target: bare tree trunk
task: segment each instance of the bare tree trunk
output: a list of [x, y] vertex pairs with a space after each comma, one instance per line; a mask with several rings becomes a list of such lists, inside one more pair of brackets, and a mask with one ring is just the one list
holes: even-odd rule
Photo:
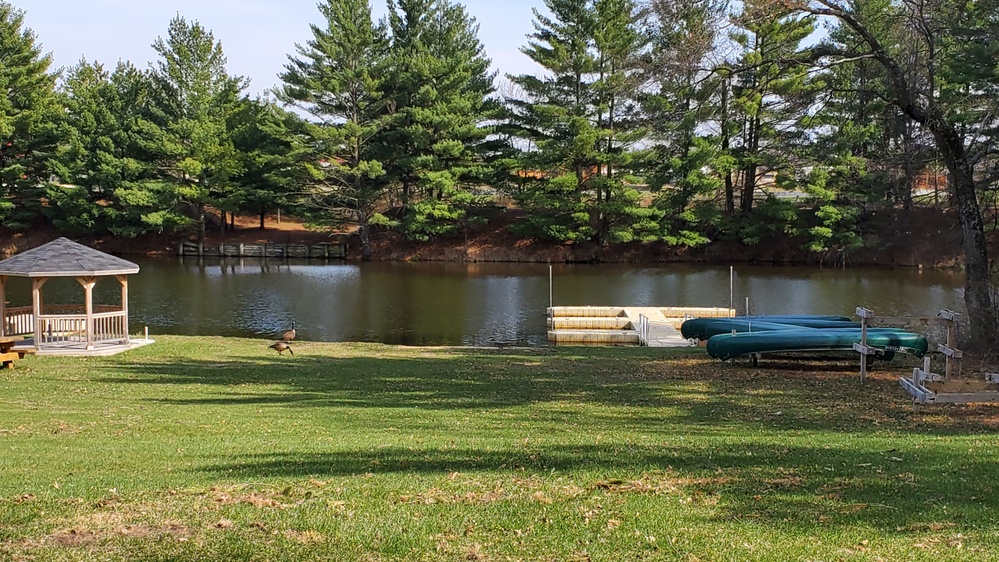
[[734, 186], [731, 172], [727, 172], [724, 177], [725, 191], [725, 199], [726, 211], [730, 214], [734, 213], [735, 208], [734, 197]]
[[910, 211], [912, 204], [912, 195], [913, 191], [916, 187], [916, 181], [915, 150], [912, 134], [912, 122], [910, 121], [905, 124], [903, 135], [903, 159], [904, 181], [899, 195], [905, 212]]
[[361, 258], [365, 261], [369, 261], [373, 255], [370, 238], [370, 226], [365, 222], [359, 226], [359, 232], [361, 243]]
[[[757, 178], [756, 178], [758, 167], [755, 160], [744, 168], [742, 195], [740, 203], [742, 212], [747, 214], [751, 211], [753, 207]], [[759, 152], [760, 127], [761, 127], [760, 119], [758, 116], [750, 119], [749, 126], [749, 136], [747, 144], [749, 154], [751, 158], [756, 158]]]
[[741, 199], [740, 203], [742, 212], [747, 213], [751, 212], [755, 195], [757, 166], [752, 164], [743, 169], [743, 183]]
[[[721, 104], [722, 108], [721, 131], [721, 147], [723, 152], [727, 155], [730, 147], [730, 141], [728, 129], [728, 101], [730, 82], [727, 77], [722, 84], [722, 97]], [[734, 196], [734, 187], [731, 171], [727, 171], [724, 176], [725, 187], [725, 200], [726, 210], [730, 215], [734, 213], [735, 209]]]
[[933, 133], [942, 156], [949, 171], [962, 228], [966, 270], [965, 301], [971, 325], [971, 338], [975, 344], [983, 347], [994, 345], [999, 332], [990, 276], [990, 265], [987, 242], [972, 169], [962, 140], [954, 127], [940, 119], [932, 119], [927, 125]]

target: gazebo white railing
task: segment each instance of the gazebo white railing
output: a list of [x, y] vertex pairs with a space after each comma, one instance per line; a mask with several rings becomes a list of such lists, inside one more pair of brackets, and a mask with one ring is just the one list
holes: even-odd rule
[[12, 307], [6, 309], [3, 321], [4, 331], [5, 335], [20, 336], [34, 334], [34, 325], [33, 308], [30, 306], [22, 306], [20, 307]]
[[[69, 342], [90, 345], [106, 342], [125, 343], [129, 342], [127, 312], [117, 307], [102, 305], [94, 305], [94, 311], [89, 318], [79, 305], [55, 305], [45, 307], [44, 313], [38, 316], [37, 327], [30, 319], [30, 308], [28, 325], [32, 328], [23, 335], [39, 333], [39, 343], [50, 343]], [[87, 333], [91, 334], [91, 341], [87, 340]]]

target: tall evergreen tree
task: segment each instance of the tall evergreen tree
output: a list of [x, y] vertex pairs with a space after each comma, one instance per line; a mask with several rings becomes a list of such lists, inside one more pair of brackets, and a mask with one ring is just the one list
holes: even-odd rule
[[488, 121], [495, 116], [496, 105], [487, 98], [493, 91], [493, 76], [489, 71], [490, 62], [478, 37], [478, 25], [462, 6], [445, 0], [389, 0], [389, 17], [391, 40], [387, 76], [384, 88], [390, 121], [378, 140], [388, 179], [400, 187], [400, 198], [404, 206], [403, 227], [410, 238], [421, 240], [455, 232], [472, 218], [469, 214], [481, 202], [471, 189], [479, 185], [490, 175], [486, 163]]
[[713, 75], [707, 71], [722, 21], [726, 16], [722, 5], [715, 0], [653, 0], [647, 17], [651, 47], [645, 67], [646, 81], [641, 101], [648, 122], [649, 140], [654, 146], [654, 155], [648, 167], [648, 182], [657, 195], [655, 202], [663, 211], [663, 240], [675, 245], [699, 245], [710, 241], [697, 230], [704, 227], [702, 215], [713, 216], [714, 198], [723, 184], [723, 177], [731, 187], [731, 168], [726, 146], [720, 146], [721, 130], [712, 136], [707, 133], [713, 123], [716, 130], [730, 128], [719, 105], [727, 102], [725, 96], [714, 95], [727, 85], [727, 77], [721, 72]]
[[732, 100], [741, 122], [737, 146], [733, 148], [742, 182], [739, 208], [746, 214], [752, 209], [761, 171], [787, 171], [791, 162], [789, 158], [802, 143], [806, 127], [807, 110], [812, 103], [814, 85], [809, 85], [808, 68], [802, 65], [788, 63], [801, 44], [815, 29], [814, 18], [791, 12], [766, 0], [744, 2], [743, 11], [733, 19], [739, 27], [731, 36], [743, 51], [736, 64]]
[[[860, 247], [863, 242], [859, 233], [860, 211], [870, 205], [901, 202], [907, 209], [911, 202], [911, 189], [918, 171], [914, 166], [916, 157], [923, 156], [914, 147], [911, 122], [903, 118], [898, 109], [885, 101], [887, 93], [884, 70], [875, 62], [864, 58], [853, 64], [843, 64], [817, 70], [816, 74], [825, 85], [816, 104], [817, 109], [811, 117], [811, 142], [806, 151], [810, 172], [802, 175], [799, 188], [809, 194], [814, 205], [814, 218], [805, 232], [809, 250], [821, 256], [847, 260], [849, 251]], [[858, 0], [857, 8], [874, 16], [873, 22], [886, 34], [895, 34], [890, 28], [897, 27], [897, 18], [881, 17], [893, 11], [888, 0]], [[839, 45], [855, 45], [860, 39], [849, 28], [839, 27], [830, 30], [829, 39]]]
[[586, 2], [546, 0], [550, 18], [535, 8], [535, 31], [522, 51], [547, 70], [548, 76], [521, 75], [510, 79], [524, 91], [526, 98], [510, 103], [514, 121], [532, 148], [523, 156], [524, 184], [518, 198], [527, 212], [527, 232], [560, 240], [590, 240], [600, 243], [655, 237], [656, 226], [650, 211], [638, 208], [636, 190], [628, 187], [630, 167], [638, 167], [636, 145], [643, 137], [636, 106], [638, 61], [647, 41], [638, 28], [633, 2], [618, 0], [593, 0]]
[[374, 152], [373, 140], [386, 126], [388, 119], [383, 89], [387, 50], [387, 37], [384, 27], [374, 25], [368, 0], [328, 0], [318, 6], [325, 20], [325, 26], [311, 25], [313, 37], [306, 45], [297, 45], [298, 57], [291, 57], [281, 77], [285, 84], [278, 92], [280, 100], [306, 111], [321, 124], [311, 128], [313, 155], [307, 166], [311, 173], [311, 181], [306, 183], [307, 206], [317, 208], [321, 214], [313, 217], [321, 223], [338, 225], [348, 221], [359, 227], [362, 257], [371, 258], [370, 227], [379, 205], [388, 200], [384, 166]]
[[113, 73], [108, 73], [100, 63], [81, 62], [69, 70], [61, 88], [65, 96], [67, 131], [59, 156], [59, 176], [71, 186], [51, 186], [48, 191], [50, 218], [57, 227], [67, 232], [110, 233], [123, 236], [133, 236], [149, 232], [171, 231], [183, 224], [183, 218], [169, 212], [172, 190], [159, 179], [153, 158], [155, 142], [147, 133], [157, 128], [148, 121], [150, 102], [150, 81], [148, 75], [139, 71], [129, 63], [120, 62]]
[[153, 69], [158, 125], [163, 131], [160, 170], [175, 183], [178, 199], [193, 207], [201, 241], [205, 240], [206, 204], [221, 204], [231, 192], [231, 176], [237, 172], [239, 163], [228, 126], [231, 115], [237, 110], [240, 92], [249, 84], [244, 78], [228, 75], [221, 44], [215, 40], [213, 34], [196, 22], [189, 23], [179, 15], [171, 20], [166, 38], [159, 37], [152, 46], [161, 58]]
[[245, 99], [240, 101], [240, 109], [231, 118], [230, 128], [233, 132], [233, 143], [239, 157], [239, 171], [231, 179], [236, 188], [226, 205], [232, 210], [258, 215], [260, 230], [265, 229], [265, 217], [272, 211], [286, 209], [304, 209], [298, 202], [303, 185], [309, 185], [313, 178], [308, 172], [313, 165], [315, 153], [311, 126], [296, 114], [282, 109], [273, 102], [265, 99], [252, 100]]
[[529, 147], [522, 160], [523, 185], [517, 198], [526, 212], [525, 223], [527, 234], [563, 241], [585, 241], [595, 237], [586, 183], [592, 170], [597, 166], [595, 151], [597, 135], [590, 117], [593, 97], [589, 82], [597, 63], [591, 49], [593, 33], [597, 24], [590, 3], [565, 0], [547, 0], [546, 5], [552, 18], [534, 8], [534, 32], [523, 52], [552, 74], [549, 78], [527, 74], [509, 78], [524, 92], [525, 98], [510, 101], [513, 120]]
[[50, 55], [43, 55], [34, 33], [24, 26], [24, 13], [5, 1], [0, 1], [0, 89], [7, 94], [0, 97], [0, 223], [10, 228], [19, 229], [26, 228], [40, 213], [40, 202], [44, 187], [51, 174], [50, 161], [54, 156], [58, 137], [57, 128], [61, 115], [55, 91], [55, 75], [49, 71], [52, 60]]

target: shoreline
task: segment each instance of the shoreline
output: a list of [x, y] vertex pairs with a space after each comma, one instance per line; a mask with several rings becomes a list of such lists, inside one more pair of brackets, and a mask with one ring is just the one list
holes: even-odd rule
[[[511, 216], [491, 222], [465, 237], [440, 238], [427, 242], [413, 242], [394, 232], [375, 229], [371, 234], [372, 262], [393, 262], [580, 264], [658, 264], [681, 263], [716, 265], [768, 265], [842, 268], [861, 267], [962, 270], [961, 232], [951, 214], [935, 209], [920, 209], [902, 223], [894, 220], [884, 220], [864, 231], [865, 247], [849, 252], [828, 251], [820, 254], [806, 250], [803, 239], [786, 236], [771, 236], [754, 245], [746, 245], [737, 240], [720, 238], [700, 247], [677, 247], [664, 244], [635, 242], [606, 246], [589, 243], [561, 243], [520, 238], [507, 231]], [[109, 236], [72, 236], [48, 228], [40, 227], [19, 233], [0, 230], [0, 259], [64, 236], [107, 253], [124, 256], [164, 257], [176, 256], [178, 243], [193, 240], [191, 235], [171, 234], [149, 235], [133, 239]], [[215, 228], [207, 230], [206, 246], [238, 244], [314, 245], [324, 243], [347, 244], [345, 262], [362, 263], [359, 237], [352, 233], [309, 230], [294, 220], [268, 221], [266, 229], [261, 230], [245, 218], [235, 229], [221, 233]]]

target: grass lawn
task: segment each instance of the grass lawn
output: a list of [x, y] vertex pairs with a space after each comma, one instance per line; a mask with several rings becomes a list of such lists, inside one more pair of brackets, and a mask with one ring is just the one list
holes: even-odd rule
[[372, 344], [298, 343], [294, 356], [278, 356], [261, 340], [164, 336], [152, 345], [112, 358], [27, 358], [0, 374], [0, 560], [994, 560], [998, 558], [999, 406], [929, 406], [916, 413], [896, 378], [913, 365], [902, 361], [874, 371], [866, 384], [858, 382], [856, 362], [765, 362], [758, 368], [709, 360], [702, 350], [567, 347], [530, 349], [410, 348]]

